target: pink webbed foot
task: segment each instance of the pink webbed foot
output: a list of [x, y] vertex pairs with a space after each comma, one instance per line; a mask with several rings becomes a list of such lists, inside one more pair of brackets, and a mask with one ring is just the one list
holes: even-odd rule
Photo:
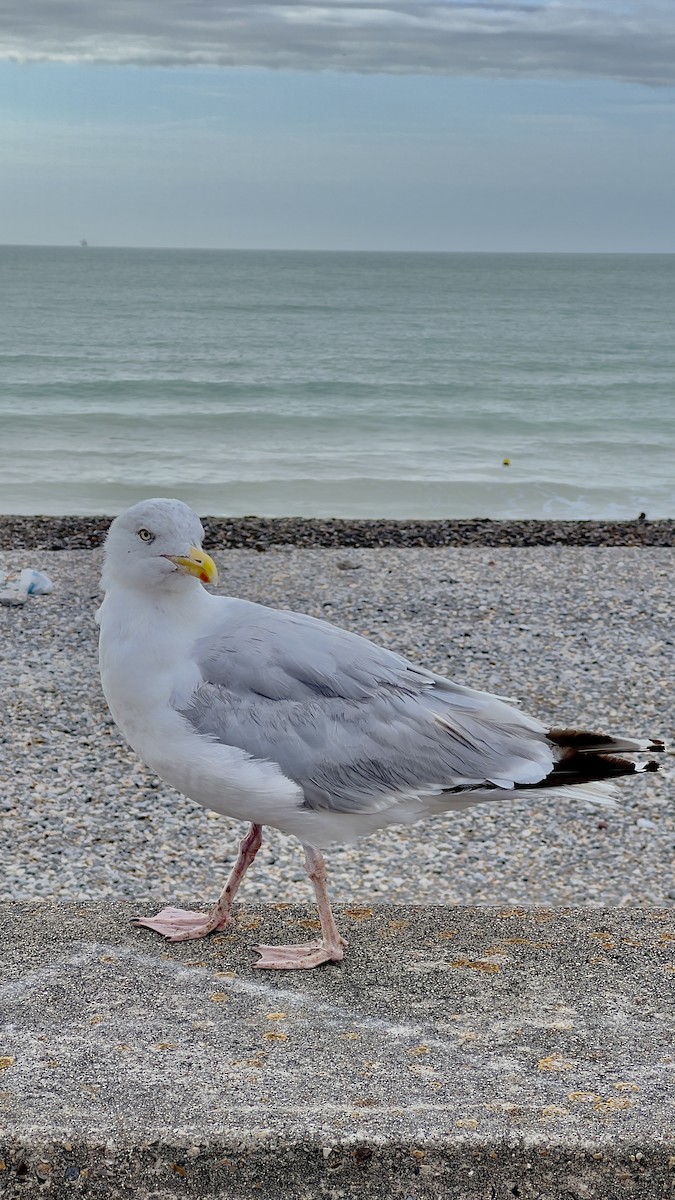
[[252, 948], [262, 957], [254, 964], [254, 968], [287, 970], [310, 969], [327, 962], [338, 962], [343, 959], [346, 942], [341, 936], [338, 941], [330, 944], [323, 941], [319, 941], [296, 945], [257, 945]]
[[224, 929], [230, 923], [232, 903], [246, 871], [253, 861], [262, 841], [262, 829], [260, 825], [252, 824], [248, 832], [241, 842], [237, 859], [217, 902], [208, 913], [197, 913], [171, 907], [166, 907], [154, 917], [144, 917], [135, 919], [132, 923], [137, 926], [143, 926], [151, 929], [173, 942], [199, 939], [206, 936], [210, 933]]
[[166, 907], [154, 917], [144, 917], [133, 919], [132, 924], [149, 928], [160, 934], [170, 941], [175, 942], [187, 940], [196, 940], [225, 927], [228, 919], [219, 919], [212, 914], [198, 913], [171, 907]]

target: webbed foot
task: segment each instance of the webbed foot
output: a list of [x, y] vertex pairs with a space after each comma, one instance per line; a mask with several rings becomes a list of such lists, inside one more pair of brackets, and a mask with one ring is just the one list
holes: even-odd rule
[[199, 913], [170, 907], [166, 907], [154, 917], [144, 917], [133, 919], [132, 924], [149, 928], [160, 934], [170, 941], [175, 942], [187, 940], [196, 940], [225, 927], [228, 921], [213, 914]]
[[334, 944], [318, 941], [295, 945], [257, 945], [252, 948], [262, 956], [253, 966], [263, 969], [276, 969], [285, 970], [310, 969], [327, 962], [340, 962], [343, 958], [346, 941], [341, 938]]

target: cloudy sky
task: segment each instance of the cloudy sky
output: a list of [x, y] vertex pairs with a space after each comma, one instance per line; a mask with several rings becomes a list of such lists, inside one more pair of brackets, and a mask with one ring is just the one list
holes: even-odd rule
[[446, 250], [675, 251], [675, 0], [391, 0], [304, 2], [238, 0], [0, 0], [0, 242], [74, 245], [83, 236], [96, 245]]

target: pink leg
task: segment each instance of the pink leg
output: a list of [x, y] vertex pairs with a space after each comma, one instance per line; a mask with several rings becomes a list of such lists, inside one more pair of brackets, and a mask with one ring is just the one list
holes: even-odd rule
[[218, 900], [208, 914], [194, 912], [168, 907], [153, 917], [134, 919], [133, 924], [147, 927], [161, 934], [171, 941], [181, 941], [201, 938], [214, 931], [223, 929], [230, 922], [232, 904], [242, 880], [248, 868], [252, 863], [262, 842], [262, 829], [260, 825], [252, 824], [240, 844], [238, 857]]
[[262, 957], [254, 965], [258, 968], [283, 969], [308, 969], [328, 961], [341, 961], [344, 956], [344, 947], [348, 944], [340, 934], [334, 920], [327, 891], [327, 879], [324, 859], [320, 852], [313, 847], [305, 846], [305, 867], [314, 888], [321, 925], [322, 936], [321, 940], [299, 945], [272, 946], [260, 945], [254, 947]]

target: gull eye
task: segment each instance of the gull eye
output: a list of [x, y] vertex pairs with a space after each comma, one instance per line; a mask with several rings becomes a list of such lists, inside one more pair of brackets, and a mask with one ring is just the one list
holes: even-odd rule
[[138, 536], [143, 542], [149, 543], [154, 540], [154, 536], [149, 530], [145, 528], [138, 529]]

